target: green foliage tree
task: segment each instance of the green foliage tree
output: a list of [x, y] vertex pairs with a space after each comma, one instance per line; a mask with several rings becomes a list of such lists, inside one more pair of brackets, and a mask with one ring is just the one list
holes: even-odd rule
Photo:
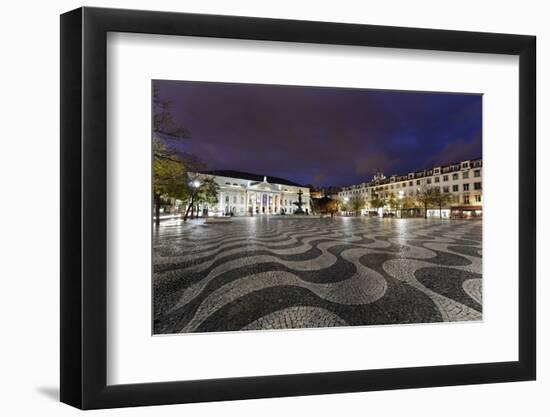
[[326, 207], [326, 212], [331, 215], [332, 218], [336, 212], [337, 213], [339, 210], [339, 203], [337, 200], [331, 199], [329, 198], [330, 201], [327, 202]]
[[377, 194], [373, 194], [373, 196], [371, 198], [369, 203], [371, 208], [375, 209], [376, 210], [385, 206], [386, 204], [386, 200], [382, 197]]
[[416, 207], [417, 206], [417, 202], [414, 198], [410, 196], [407, 196], [402, 199], [402, 207], [406, 209], [412, 209]]
[[162, 202], [162, 196], [169, 196], [181, 199], [185, 197], [187, 189], [186, 185], [187, 181], [187, 173], [183, 164], [177, 153], [169, 151], [160, 140], [153, 138], [153, 194], [155, 209], [155, 216], [157, 225], [160, 221], [160, 209]]
[[190, 211], [198, 204], [202, 203], [215, 204], [218, 202], [217, 198], [219, 187], [217, 183], [211, 178], [202, 176], [196, 174], [191, 176], [190, 176], [187, 189], [187, 208], [184, 215], [183, 220], [187, 221]]
[[177, 145], [186, 139], [190, 138], [190, 132], [173, 119], [169, 102], [160, 98], [158, 86], [154, 85], [153, 92], [153, 140], [152, 148], [153, 160], [153, 195], [155, 219], [157, 226], [160, 222], [160, 210], [163, 197], [175, 198], [187, 201], [193, 193], [190, 183], [190, 173], [198, 171], [205, 166], [194, 156], [179, 150]]
[[311, 208], [313, 213], [318, 214], [330, 214], [332, 218], [334, 214], [338, 212], [339, 208], [339, 201], [326, 196], [321, 198], [311, 198], [310, 203]]
[[399, 202], [398, 200], [393, 193], [391, 193], [387, 201], [387, 204], [390, 208], [390, 210], [393, 210], [395, 215], [397, 215], [397, 210], [399, 206]]
[[344, 212], [346, 216], [348, 215], [351, 210], [351, 203], [349, 199], [345, 198], [343, 199], [339, 199], [338, 202], [339, 209]]

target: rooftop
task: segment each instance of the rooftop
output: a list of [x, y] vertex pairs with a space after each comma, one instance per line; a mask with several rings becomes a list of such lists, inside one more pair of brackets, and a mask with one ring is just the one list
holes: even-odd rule
[[305, 186], [282, 178], [265, 175], [251, 173], [233, 170], [210, 170], [208, 171], [203, 171], [200, 173], [211, 175], [220, 176], [238, 179], [243, 179], [252, 181], [257, 182], [263, 182], [265, 176], [268, 183], [272, 183], [292, 186], [303, 187]]

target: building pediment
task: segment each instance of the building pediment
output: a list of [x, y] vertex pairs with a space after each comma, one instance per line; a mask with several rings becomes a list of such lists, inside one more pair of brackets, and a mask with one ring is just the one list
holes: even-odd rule
[[267, 191], [276, 192], [280, 191], [280, 187], [278, 185], [272, 184], [265, 182], [261, 182], [257, 183], [252, 183], [248, 188], [249, 190], [254, 191]]

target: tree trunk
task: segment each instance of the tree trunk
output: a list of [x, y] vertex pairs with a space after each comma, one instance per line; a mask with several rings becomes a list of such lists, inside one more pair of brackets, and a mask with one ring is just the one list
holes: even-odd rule
[[427, 219], [427, 203], [425, 203], [424, 206], [424, 218]]
[[155, 219], [155, 223], [158, 227], [160, 224], [160, 213], [161, 199], [161, 195], [158, 193], [154, 193], [154, 201]]
[[439, 209], [439, 216], [441, 220], [442, 217], [442, 205], [440, 202]]
[[184, 222], [187, 221], [187, 220], [191, 207], [194, 207], [194, 202], [195, 194], [193, 194], [191, 200], [191, 201], [188, 206], [186, 210], [185, 214], [183, 218]]

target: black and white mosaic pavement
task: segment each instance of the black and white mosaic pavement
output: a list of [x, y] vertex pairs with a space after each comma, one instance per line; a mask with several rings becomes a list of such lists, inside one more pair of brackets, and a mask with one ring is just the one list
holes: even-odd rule
[[482, 221], [359, 218], [265, 217], [233, 218], [229, 223], [206, 224], [201, 221], [163, 223], [153, 234], [153, 261], [154, 334], [176, 333], [368, 325], [482, 320]]

